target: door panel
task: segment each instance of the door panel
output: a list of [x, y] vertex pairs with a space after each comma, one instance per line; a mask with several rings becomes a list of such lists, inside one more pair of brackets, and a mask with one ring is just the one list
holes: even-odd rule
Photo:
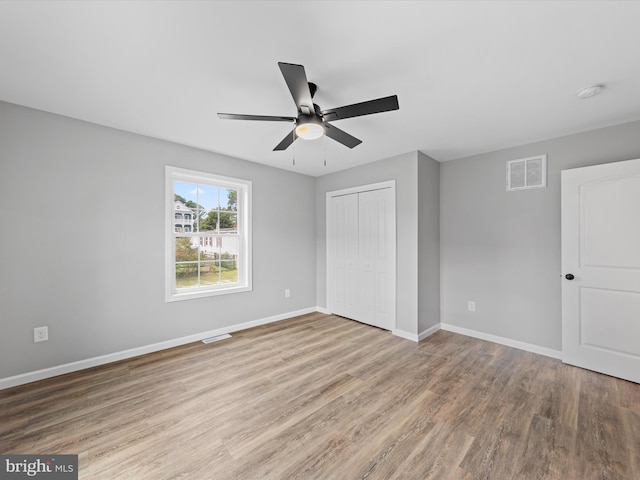
[[617, 213], [620, 205], [640, 205], [640, 178], [636, 177], [607, 179], [582, 186], [580, 193], [582, 220], [584, 224], [581, 234], [582, 264], [593, 267], [618, 267], [640, 269], [640, 229], [628, 228], [629, 216], [623, 212]]
[[[640, 322], [638, 318], [640, 311], [640, 293], [584, 287], [580, 289], [581, 331], [581, 344], [592, 347], [633, 355], [637, 355], [640, 338]], [[604, 323], [602, 319], [608, 319]]]
[[361, 321], [383, 328], [391, 330], [395, 327], [395, 199], [393, 189], [381, 189], [359, 193], [359, 203], [360, 269], [361, 277], [365, 280], [362, 285], [363, 307], [363, 314]]
[[391, 279], [389, 274], [384, 272], [377, 273], [376, 296], [379, 300], [377, 307], [378, 311], [378, 316], [384, 318], [390, 316], [392, 313], [390, 309], [395, 307], [395, 301], [390, 297], [394, 290]]
[[358, 206], [357, 196], [351, 195], [346, 195], [333, 198], [330, 204], [331, 212], [329, 217], [330, 221], [327, 228], [328, 240], [328, 254], [332, 260], [333, 266], [328, 272], [334, 285], [328, 291], [328, 301], [336, 314], [350, 317], [357, 313], [357, 303], [358, 235], [358, 225], [354, 220], [358, 213]]
[[572, 281], [564, 277], [562, 286], [563, 361], [575, 365], [640, 383], [640, 160], [628, 161], [562, 171], [562, 251], [563, 275], [571, 274], [575, 277]]
[[359, 264], [360, 284], [361, 310], [357, 319], [366, 323], [378, 326], [375, 317], [376, 313], [375, 284], [375, 256], [377, 239], [376, 238], [377, 230], [375, 226], [375, 222], [376, 218], [374, 204], [374, 196], [369, 192], [358, 194], [359, 202], [359, 217], [358, 221], [359, 225]]

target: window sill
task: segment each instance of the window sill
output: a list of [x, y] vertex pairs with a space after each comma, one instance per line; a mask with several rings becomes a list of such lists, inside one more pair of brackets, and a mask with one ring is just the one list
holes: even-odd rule
[[188, 292], [172, 292], [168, 294], [165, 299], [165, 302], [171, 302], [217, 296], [252, 291], [252, 286], [243, 285], [241, 286], [235, 286], [224, 288], [218, 288], [210, 290], [204, 290]]

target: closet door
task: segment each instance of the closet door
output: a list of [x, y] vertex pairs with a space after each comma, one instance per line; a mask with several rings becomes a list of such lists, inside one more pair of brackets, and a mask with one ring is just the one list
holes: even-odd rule
[[328, 308], [332, 313], [390, 330], [395, 328], [396, 295], [395, 262], [395, 193], [393, 188], [379, 188], [368, 190], [364, 186], [362, 191], [341, 194], [336, 192], [328, 195], [327, 214], [327, 292]]
[[363, 192], [358, 194], [359, 264], [358, 274], [360, 291], [360, 299], [359, 320], [378, 327], [390, 330], [395, 327], [395, 245], [394, 196], [391, 188]]
[[328, 257], [331, 261], [328, 271], [328, 302], [333, 313], [350, 318], [356, 318], [358, 314], [358, 304], [357, 300], [358, 290], [357, 280], [358, 260], [358, 194], [331, 197], [327, 233]]

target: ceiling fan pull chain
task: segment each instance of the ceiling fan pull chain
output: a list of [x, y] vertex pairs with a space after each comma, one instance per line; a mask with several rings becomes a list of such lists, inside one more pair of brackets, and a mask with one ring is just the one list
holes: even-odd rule
[[323, 139], [324, 153], [324, 167], [328, 166], [327, 165], [326, 156], [326, 135], [323, 135]]
[[296, 163], [295, 160], [295, 139], [296, 141], [295, 134], [295, 127], [292, 131], [292, 136], [293, 140], [292, 142], [293, 146], [292, 151], [292, 163], [294, 167]]

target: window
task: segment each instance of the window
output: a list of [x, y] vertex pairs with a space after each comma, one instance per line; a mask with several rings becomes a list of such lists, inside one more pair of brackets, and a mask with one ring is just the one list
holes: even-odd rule
[[[251, 290], [250, 208], [251, 204], [251, 182], [244, 180], [167, 166], [166, 171], [166, 203], [165, 210], [166, 224], [165, 229], [166, 241], [166, 301], [172, 301], [238, 292]], [[183, 225], [176, 225], [177, 211], [184, 212]]]

